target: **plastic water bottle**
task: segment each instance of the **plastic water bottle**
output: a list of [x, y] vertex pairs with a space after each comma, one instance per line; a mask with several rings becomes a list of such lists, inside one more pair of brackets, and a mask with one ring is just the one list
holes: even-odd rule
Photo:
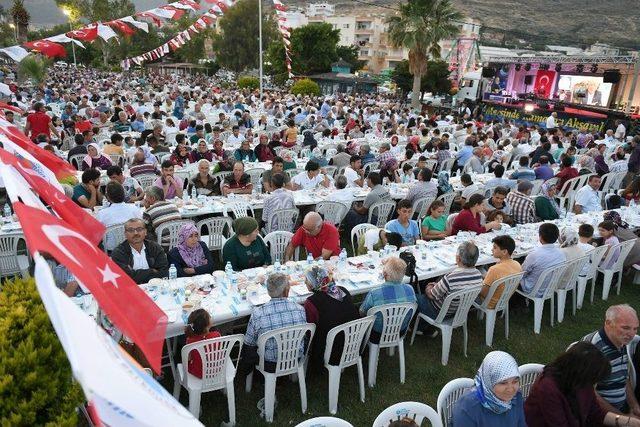
[[342, 249], [339, 255], [339, 264], [341, 268], [346, 268], [347, 262], [347, 253], [345, 248], [342, 248]]
[[187, 191], [183, 191], [183, 195], [182, 196], [184, 204], [186, 204], [189, 200], [189, 195]]
[[313, 263], [314, 259], [312, 254], [310, 252], [307, 256], [307, 260], [306, 260], [308, 265], [311, 265]]
[[12, 212], [11, 208], [8, 203], [5, 203], [3, 210], [3, 215], [5, 223], [6, 222], [12, 222]]
[[[629, 209], [630, 209], [632, 213], [636, 213], [636, 211], [637, 207], [635, 202], [633, 198], [630, 201], [629, 205]], [[6, 206], [5, 208], [5, 213], [6, 211]]]
[[232, 266], [230, 262], [227, 262], [225, 268], [225, 273], [226, 281], [229, 283], [231, 283], [231, 279], [233, 275], [233, 270]]
[[191, 192], [191, 198], [194, 200], [198, 199], [197, 198], [197, 191], [195, 187], [196, 186], [193, 186]]
[[257, 194], [262, 194], [263, 190], [262, 186], [262, 182], [260, 180], [257, 184], [256, 188]]
[[177, 270], [174, 264], [171, 264], [171, 265], [168, 272], [169, 276], [169, 286], [171, 287], [175, 282], [177, 278]]
[[274, 271], [276, 272], [280, 272], [281, 268], [281, 264], [278, 257], [276, 260], [274, 264]]

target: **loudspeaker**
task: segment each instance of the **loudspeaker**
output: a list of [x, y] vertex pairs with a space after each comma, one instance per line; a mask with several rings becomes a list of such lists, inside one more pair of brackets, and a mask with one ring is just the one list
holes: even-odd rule
[[524, 78], [524, 84], [527, 85], [531, 85], [533, 82], [533, 75], [526, 75]]
[[492, 67], [483, 67], [482, 70], [482, 77], [485, 78], [491, 78], [495, 77], [496, 73], [496, 69]]
[[608, 70], [603, 73], [603, 82], [606, 83], [617, 83], [621, 80], [621, 75], [619, 70]]

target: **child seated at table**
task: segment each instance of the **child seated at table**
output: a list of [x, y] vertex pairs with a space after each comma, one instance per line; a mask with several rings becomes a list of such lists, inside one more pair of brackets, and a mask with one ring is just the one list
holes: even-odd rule
[[611, 248], [620, 242], [617, 236], [615, 235], [616, 225], [613, 221], [603, 221], [598, 226], [598, 231], [602, 239], [604, 245], [609, 245], [609, 248], [603, 257], [600, 266], [601, 268], [608, 269], [612, 268], [617, 261], [620, 254], [620, 248], [616, 247], [608, 262], [607, 258], [610, 254]]
[[439, 200], [435, 200], [428, 208], [427, 214], [422, 223], [422, 236], [424, 240], [438, 240], [444, 238], [450, 234], [450, 230], [447, 230], [446, 217], [444, 216], [445, 206], [443, 202]]
[[[204, 340], [221, 337], [221, 335], [217, 330], [212, 330], [212, 319], [209, 313], [204, 309], [200, 308], [193, 311], [188, 318], [188, 323], [185, 328], [186, 344], [190, 344]], [[200, 355], [196, 350], [192, 350], [189, 354], [188, 363], [188, 372], [198, 378], [202, 378], [202, 361]]]

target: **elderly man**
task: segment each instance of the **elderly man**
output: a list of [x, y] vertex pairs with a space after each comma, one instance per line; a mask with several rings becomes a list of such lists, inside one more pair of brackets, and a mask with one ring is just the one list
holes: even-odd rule
[[364, 171], [362, 167], [362, 162], [360, 156], [356, 155], [350, 156], [350, 166], [346, 167], [344, 171], [344, 175], [347, 180], [347, 187], [362, 187], [364, 183]]
[[483, 159], [483, 155], [482, 148], [477, 147], [473, 149], [472, 154], [473, 154], [470, 158], [468, 162], [470, 170], [471, 171], [477, 174], [480, 174], [484, 172]]
[[[257, 348], [258, 338], [262, 335], [273, 330], [306, 323], [305, 309], [301, 305], [288, 299], [290, 285], [288, 276], [280, 273], [275, 273], [268, 276], [266, 281], [267, 291], [271, 299], [263, 305], [254, 308], [248, 323], [244, 339], [244, 346], [242, 352], [242, 362], [240, 370], [244, 373], [249, 373], [257, 362]], [[264, 359], [265, 363], [265, 371], [274, 372], [278, 356], [277, 343], [273, 340], [268, 340], [265, 345]], [[299, 357], [303, 356], [304, 348], [300, 347]]]
[[138, 218], [132, 218], [125, 222], [125, 241], [118, 245], [114, 250], [112, 254], [112, 258], [123, 270], [128, 275], [138, 284], [148, 283], [151, 278], [163, 278], [168, 276], [168, 263], [166, 255], [162, 247], [157, 243], [151, 240], [146, 240], [147, 233], [144, 222]]
[[[481, 287], [483, 283], [482, 275], [475, 266], [479, 256], [479, 251], [476, 245], [472, 242], [467, 241], [459, 245], [456, 255], [456, 263], [457, 267], [451, 272], [444, 276], [437, 282], [428, 283], [425, 289], [425, 294], [418, 297], [418, 304], [420, 312], [433, 319], [437, 317], [447, 296], [451, 293], [459, 290], [463, 290], [472, 287]], [[454, 315], [458, 308], [458, 304], [454, 301], [449, 307], [446, 316], [449, 317]]]
[[599, 190], [601, 183], [601, 177], [597, 175], [593, 175], [589, 177], [587, 185], [578, 190], [575, 195], [574, 213], [578, 214], [602, 210], [601, 198], [598, 190]]
[[[613, 305], [607, 309], [603, 328], [586, 336], [581, 340], [594, 344], [603, 354], [611, 364], [611, 372], [607, 378], [596, 385], [597, 398], [600, 405], [604, 410], [620, 414], [628, 414], [635, 417], [640, 417], [640, 406], [634, 394], [628, 368], [629, 361], [626, 347], [636, 335], [639, 323], [636, 311], [629, 304]], [[625, 418], [624, 422], [628, 423]], [[624, 425], [621, 421], [620, 425]]]
[[506, 197], [506, 202], [510, 208], [510, 214], [516, 224], [523, 224], [536, 222], [535, 211], [535, 206], [530, 194], [534, 185], [529, 180], [523, 180], [518, 184], [517, 189], [510, 192]]
[[222, 185], [222, 194], [227, 197], [229, 193], [241, 194], [251, 194], [253, 187], [250, 176], [245, 171], [244, 165], [240, 160], [233, 163], [233, 173], [224, 178]]
[[145, 194], [144, 205], [146, 210], [143, 215], [143, 219], [151, 233], [154, 233], [156, 228], [160, 225], [166, 222], [181, 219], [181, 215], [175, 204], [165, 200], [163, 190], [157, 187], [151, 186], [146, 189]]
[[390, 160], [391, 159], [395, 159], [395, 157], [391, 151], [391, 147], [390, 144], [385, 142], [385, 143], [380, 144], [379, 149], [379, 157], [378, 155], [377, 160], [379, 163], [379, 169], [382, 169], [386, 162]]
[[351, 156], [350, 154], [346, 152], [345, 146], [342, 144], [337, 145], [337, 153], [331, 159], [329, 163], [331, 165], [338, 167], [338, 168], [348, 166], [350, 162]]
[[[370, 308], [387, 304], [411, 302], [416, 302], [416, 297], [413, 287], [408, 284], [402, 284], [407, 266], [403, 260], [397, 257], [390, 257], [384, 262], [383, 269], [384, 284], [380, 287], [369, 291], [360, 307], [360, 314], [365, 315]], [[378, 343], [384, 325], [382, 315], [377, 313], [370, 337], [370, 341], [374, 343]], [[408, 315], [403, 322], [402, 331], [406, 330], [412, 315]]]
[[369, 145], [367, 144], [362, 144], [360, 147], [360, 155], [362, 162], [363, 166], [376, 160], [374, 155], [370, 152], [371, 150]]
[[[541, 246], [534, 248], [527, 256], [522, 266], [522, 271], [524, 271], [524, 276], [520, 286], [524, 292], [530, 294], [537, 283], [538, 279], [543, 271], [548, 268], [556, 265], [565, 261], [565, 255], [563, 251], [554, 245], [558, 239], [559, 235], [558, 227], [554, 224], [550, 223], [544, 223], [540, 225], [538, 233]], [[538, 291], [536, 297], [541, 297], [549, 283], [545, 283]]]
[[434, 199], [437, 197], [438, 190], [437, 183], [431, 181], [432, 177], [432, 171], [425, 167], [418, 172], [418, 181], [411, 186], [405, 199], [412, 203], [421, 198], [430, 197]]
[[283, 209], [295, 209], [295, 202], [292, 193], [284, 188], [285, 182], [285, 174], [281, 173], [276, 174], [271, 176], [270, 189], [271, 187], [271, 194], [264, 200], [262, 216], [263, 226], [267, 227], [268, 230], [274, 230], [283, 229], [284, 224], [278, 224], [278, 220], [274, 215], [276, 211]]
[[321, 216], [316, 212], [310, 212], [305, 215], [302, 226], [295, 233], [285, 251], [285, 260], [291, 260], [296, 247], [303, 246], [308, 254], [311, 254], [314, 259], [322, 259], [327, 260], [332, 256], [338, 256], [341, 250], [339, 233], [335, 226], [329, 222], [323, 221]]
[[114, 122], [113, 127], [114, 131], [119, 133], [132, 131], [131, 130], [131, 124], [128, 119], [127, 113], [124, 111], [120, 111], [118, 114], [118, 119]]

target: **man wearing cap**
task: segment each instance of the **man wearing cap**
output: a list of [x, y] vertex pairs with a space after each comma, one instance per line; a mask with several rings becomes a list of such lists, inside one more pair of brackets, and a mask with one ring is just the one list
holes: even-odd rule
[[223, 264], [230, 262], [232, 267], [235, 271], [240, 271], [246, 269], [270, 265], [272, 261], [269, 250], [263, 240], [257, 238], [259, 233], [257, 221], [251, 217], [242, 217], [235, 220], [234, 227], [236, 234], [227, 241], [223, 248]]
[[533, 185], [529, 180], [523, 180], [518, 185], [516, 191], [512, 191], [507, 195], [506, 200], [507, 203], [510, 207], [512, 217], [516, 224], [523, 224], [536, 222], [534, 203], [530, 196]]
[[340, 240], [338, 231], [334, 225], [321, 219], [323, 218], [316, 212], [309, 212], [304, 218], [302, 226], [295, 233], [285, 251], [285, 260], [291, 260], [296, 247], [303, 246], [308, 254], [310, 253], [314, 259], [321, 259], [327, 260], [332, 256], [338, 256], [340, 252]]

